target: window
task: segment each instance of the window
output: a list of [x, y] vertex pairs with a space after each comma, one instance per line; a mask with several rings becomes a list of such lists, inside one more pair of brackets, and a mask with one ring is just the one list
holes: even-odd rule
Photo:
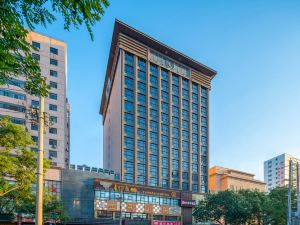
[[131, 161], [132, 163], [133, 159], [133, 151], [131, 150], [126, 149], [124, 152], [124, 157], [126, 161]]
[[162, 146], [162, 155], [164, 156], [168, 156], [169, 154], [169, 148], [166, 146]]
[[144, 83], [140, 82], [138, 82], [138, 91], [141, 93], [146, 94], [146, 85]]
[[143, 152], [147, 151], [146, 150], [146, 142], [141, 140], [139, 140], [138, 143], [138, 151]]
[[53, 111], [57, 111], [57, 105], [51, 104], [49, 104], [49, 110]]
[[40, 61], [40, 55], [35, 53], [32, 53], [32, 58], [38, 61]]
[[49, 145], [53, 148], [57, 148], [57, 140], [51, 139], [49, 139]]
[[26, 95], [19, 93], [7, 90], [1, 89], [0, 90], [0, 95], [8, 97], [17, 99], [22, 100], [26, 100]]
[[144, 105], [146, 104], [146, 95], [142, 94], [138, 94], [138, 102]]
[[188, 90], [189, 88], [189, 84], [188, 80], [183, 78], [182, 81], [182, 88], [184, 88]]
[[31, 130], [38, 130], [38, 125], [36, 123], [32, 123], [31, 126]]
[[133, 183], [133, 175], [131, 174], [125, 174], [124, 177], [124, 181], [129, 183]]
[[49, 158], [57, 158], [57, 151], [49, 150]]
[[24, 89], [25, 87], [25, 82], [23, 81], [11, 78], [12, 79], [8, 79], [7, 82], [7, 84], [10, 85], [16, 86]]
[[134, 118], [132, 114], [126, 113], [125, 112], [124, 117], [125, 123], [132, 125], [134, 124]]
[[38, 137], [36, 136], [32, 136], [32, 140], [37, 144], [38, 144]]
[[168, 80], [168, 71], [167, 71], [163, 69], [162, 72], [162, 76], [161, 74], [162, 78], [162, 79], [167, 80]]
[[126, 161], [124, 164], [125, 171], [128, 172], [133, 173], [133, 163], [131, 162]]
[[52, 124], [57, 123], [58, 120], [56, 116], [50, 116], [50, 121]]
[[50, 129], [49, 127], [49, 133], [53, 134], [57, 134], [57, 128], [55, 128], [51, 127]]
[[150, 66], [150, 73], [154, 75], [158, 75], [158, 67], [156, 65], [152, 64]]
[[168, 158], [162, 158], [162, 167], [167, 168], [168, 168], [169, 164], [169, 162]]
[[141, 127], [145, 128], [146, 126], [146, 119], [141, 117], [138, 117], [138, 125]]
[[129, 102], [130, 101], [125, 101], [124, 107], [126, 112], [134, 113], [132, 112], [134, 112], [133, 103]]
[[198, 184], [192, 184], [192, 191], [194, 192], [198, 192]]
[[125, 53], [125, 64], [132, 66], [134, 65], [134, 55], [130, 53], [126, 52]]
[[133, 79], [128, 77], [125, 77], [125, 86], [128, 88], [133, 89], [134, 85]]
[[54, 70], [50, 70], [50, 76], [54, 77], [58, 77], [58, 72]]
[[50, 81], [50, 87], [56, 89], [57, 89], [57, 85], [58, 86], [56, 82]]
[[134, 100], [134, 95], [133, 90], [125, 88], [124, 92], [125, 98], [125, 99], [130, 101], [133, 102]]
[[31, 107], [34, 108], [39, 108], [39, 101], [33, 100], [31, 102]]
[[50, 53], [57, 55], [58, 55], [58, 49], [53, 47], [50, 47]]
[[49, 93], [49, 98], [55, 100], [57, 100], [57, 94], [53, 93]]
[[182, 190], [184, 191], [188, 191], [189, 189], [189, 183], [185, 182], [182, 182]]
[[158, 93], [158, 89], [156, 87], [152, 87], [151, 85], [150, 90], [150, 94], [152, 97], [156, 97], [157, 99]]
[[134, 143], [133, 139], [129, 137], [125, 137], [124, 140], [124, 147], [129, 149], [133, 149], [134, 147]]
[[[21, 125], [25, 125], [25, 119], [18, 118], [14, 117], [10, 117], [11, 122], [17, 124]], [[0, 114], [0, 118], [3, 118], [5, 116], [1, 115]]]
[[161, 113], [161, 119], [164, 123], [168, 123], [169, 121], [169, 115], [165, 113]]
[[141, 163], [145, 163], [146, 161], [146, 156], [144, 152], [138, 152], [138, 162]]
[[146, 82], [146, 73], [144, 71], [140, 71], [139, 69], [138, 74], [138, 78], [142, 81]]
[[143, 129], [138, 129], [138, 137], [143, 140], [147, 139], [146, 138], [146, 131]]
[[146, 116], [146, 107], [144, 106], [138, 105], [138, 111], [139, 115], [144, 116]]
[[168, 146], [169, 144], [169, 140], [168, 136], [162, 135], [161, 137], [161, 141], [162, 145], [164, 145]]
[[58, 61], [55, 59], [50, 59], [50, 64], [56, 66], [58, 65]]
[[146, 173], [146, 169], [145, 164], [139, 164], [137, 165], [138, 169], [138, 173], [141, 175], [145, 175]]
[[124, 70], [126, 75], [133, 76], [134, 74], [134, 68], [132, 66], [126, 65], [125, 66]]
[[39, 50], [40, 48], [40, 43], [38, 42], [32, 41], [32, 45], [34, 49], [35, 47], [35, 50]]
[[146, 61], [144, 59], [140, 59], [140, 57], [138, 60], [138, 64], [139, 70], [146, 71]]

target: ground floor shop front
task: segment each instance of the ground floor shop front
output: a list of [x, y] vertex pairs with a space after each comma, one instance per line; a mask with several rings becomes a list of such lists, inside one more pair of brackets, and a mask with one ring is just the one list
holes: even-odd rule
[[102, 218], [117, 220], [122, 220], [124, 224], [141, 224], [164, 225], [185, 225], [192, 224], [192, 209], [195, 205], [195, 202], [192, 198], [192, 193], [159, 188], [139, 185], [136, 185], [115, 181], [99, 179], [94, 179], [94, 187], [95, 195], [94, 208], [95, 218], [99, 219]]

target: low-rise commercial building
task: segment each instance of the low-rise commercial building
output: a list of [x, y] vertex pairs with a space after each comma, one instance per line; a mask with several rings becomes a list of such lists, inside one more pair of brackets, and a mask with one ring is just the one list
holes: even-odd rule
[[[192, 225], [192, 210], [198, 200], [203, 198], [202, 194], [196, 194], [191, 192], [187, 192], [135, 184], [120, 182], [120, 176], [112, 171], [82, 166], [75, 167], [71, 165], [71, 169], [65, 169], [55, 168], [49, 169], [45, 175], [45, 185], [52, 194], [57, 194], [62, 201], [68, 215], [68, 224], [118, 224], [122, 219], [122, 224], [131, 225], [129, 224], [162, 225]], [[34, 218], [20, 218], [21, 223], [26, 221], [26, 223], [33, 223]]]
[[215, 192], [229, 190], [235, 190], [235, 191], [243, 189], [265, 191], [265, 183], [261, 181], [254, 179], [254, 174], [249, 173], [223, 167], [217, 166], [214, 167], [210, 168], [209, 173], [209, 189], [211, 192]]

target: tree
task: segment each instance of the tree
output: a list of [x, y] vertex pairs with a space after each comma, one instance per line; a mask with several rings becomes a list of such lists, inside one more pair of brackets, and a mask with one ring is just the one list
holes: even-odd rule
[[215, 194], [208, 194], [205, 199], [200, 202], [194, 210], [193, 215], [198, 222], [203, 222], [212, 221], [216, 222], [220, 224], [231, 224], [235, 225], [240, 224], [245, 224], [248, 212], [245, 206], [245, 202], [243, 198], [236, 192], [230, 190], [226, 190], [228, 191], [219, 192]]
[[[256, 190], [241, 190], [237, 192], [229, 191], [224, 191], [213, 194], [207, 194], [206, 198], [199, 203], [194, 210], [193, 215], [197, 222], [202, 222], [213, 221], [219, 224], [226, 225], [226, 224], [239, 225], [245, 224], [250, 225], [261, 225], [263, 224], [282, 225], [286, 224], [288, 191], [287, 187], [279, 187], [274, 189], [268, 194], [260, 192]], [[292, 197], [292, 207], [296, 209], [296, 192], [293, 190]]]
[[243, 202], [243, 204], [247, 211], [247, 214], [245, 219], [249, 225], [262, 225], [265, 220], [266, 216], [265, 214], [264, 207], [267, 198], [266, 194], [257, 190], [252, 191], [248, 190], [240, 190], [238, 193]]
[[[266, 224], [279, 225], [285, 225], [287, 220], [288, 197], [288, 188], [286, 187], [278, 187], [273, 189], [272, 189], [268, 195], [267, 201], [265, 202], [264, 207], [265, 212], [267, 216]], [[296, 208], [296, 192], [294, 189], [292, 192], [292, 208]]]
[[[9, 117], [0, 118], [0, 147], [1, 145], [0, 154], [0, 214], [10, 214], [14, 212], [16, 208], [24, 201], [30, 200], [32, 191], [32, 184], [35, 182], [37, 165], [36, 158], [36, 153], [29, 150], [28, 147], [34, 145], [29, 132], [26, 131], [24, 126], [18, 125], [11, 122]], [[45, 169], [49, 168], [49, 160], [45, 160]]]
[[108, 0], [90, 0], [86, 1], [68, 0], [69, 1], [61, 0], [40, 1], [34, 0], [0, 0], [0, 85], [11, 83], [18, 77], [22, 77], [26, 78], [25, 89], [29, 94], [46, 96], [48, 92], [49, 87], [41, 76], [41, 72], [37, 62], [31, 55], [32, 45], [26, 41], [28, 30], [24, 27], [26, 26], [33, 31], [36, 25], [41, 25], [45, 27], [49, 24], [53, 23], [56, 19], [54, 14], [63, 16], [64, 22], [64, 29], [69, 30], [72, 25], [77, 29], [84, 23], [93, 41], [92, 26], [101, 19], [104, 14], [104, 9], [109, 6]]
[[[64, 223], [67, 221], [68, 217], [65, 209], [62, 203], [57, 194], [51, 194], [48, 190], [44, 190], [43, 203], [43, 219], [44, 223], [48, 221], [50, 221], [56, 223]], [[32, 194], [30, 199], [27, 200], [22, 202], [16, 209], [16, 213], [19, 214], [25, 214], [30, 216], [34, 219], [36, 213], [35, 208], [36, 207], [35, 202], [35, 196], [36, 195]]]

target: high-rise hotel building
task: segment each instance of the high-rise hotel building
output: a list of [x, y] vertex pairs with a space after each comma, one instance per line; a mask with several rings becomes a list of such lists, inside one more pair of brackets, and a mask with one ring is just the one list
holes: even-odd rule
[[[45, 106], [46, 120], [50, 121], [50, 125], [46, 127], [44, 139], [44, 154], [45, 158], [49, 158], [52, 162], [54, 166], [63, 168], [68, 167], [70, 155], [69, 146], [69, 105], [67, 101], [66, 89], [67, 67], [67, 54], [66, 43], [56, 39], [34, 32], [28, 32], [27, 41], [32, 44], [35, 48], [32, 53], [32, 55], [39, 63], [41, 69], [41, 73], [51, 87], [49, 95], [45, 100]], [[32, 122], [32, 116], [30, 112], [32, 108], [39, 108], [39, 98], [28, 94], [24, 91], [25, 83], [25, 78], [20, 76], [16, 79], [12, 79], [8, 80], [8, 84], [0, 86], [0, 117], [6, 116], [10, 116], [14, 123], [25, 125], [30, 132], [34, 141], [38, 144], [38, 125]], [[34, 146], [30, 149], [36, 150], [37, 146]]]
[[209, 94], [211, 81], [216, 74], [215, 71], [137, 30], [119, 21], [116, 20], [110, 50], [100, 111], [103, 116], [104, 134], [104, 168], [111, 169], [121, 174], [121, 181], [145, 185], [196, 192], [207, 192], [208, 184], [209, 128]]

